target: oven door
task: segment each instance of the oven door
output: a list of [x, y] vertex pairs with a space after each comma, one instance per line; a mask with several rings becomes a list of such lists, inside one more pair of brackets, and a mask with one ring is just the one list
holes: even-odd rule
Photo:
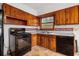
[[23, 29], [18, 31], [18, 29], [16, 28], [10, 28], [9, 42], [9, 47], [8, 52], [9, 50], [8, 54], [11, 55], [12, 55], [16, 56], [14, 55], [18, 56], [23, 55], [29, 51], [31, 50], [31, 33], [28, 33], [24, 32], [24, 30]]
[[56, 36], [56, 45], [57, 45], [56, 49], [57, 47], [56, 51], [69, 56], [73, 56], [74, 54], [74, 37], [68, 36]]
[[16, 44], [15, 48], [16, 46], [15, 50], [17, 53], [17, 55], [22, 55], [31, 50], [31, 34], [30, 33], [26, 33], [25, 35], [24, 33], [21, 39], [18, 35], [15, 40], [16, 40], [16, 43], [15, 46]]

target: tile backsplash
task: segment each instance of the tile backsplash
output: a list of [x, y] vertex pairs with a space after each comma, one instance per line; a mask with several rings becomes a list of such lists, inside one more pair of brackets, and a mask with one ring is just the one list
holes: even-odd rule
[[73, 31], [74, 28], [79, 28], [79, 25], [55, 25], [54, 30], [57, 31]]
[[56, 28], [53, 30], [58, 31], [73, 31], [73, 28]]

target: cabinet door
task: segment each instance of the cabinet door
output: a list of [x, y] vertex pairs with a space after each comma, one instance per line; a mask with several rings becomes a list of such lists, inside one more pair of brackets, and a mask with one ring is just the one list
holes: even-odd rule
[[78, 24], [78, 6], [74, 6], [76, 7], [67, 8], [66, 11], [66, 24]]
[[61, 25], [64, 24], [65, 24], [65, 10], [60, 10], [59, 14], [60, 20], [59, 20]]
[[44, 43], [45, 35], [43, 35], [41, 36], [41, 40], [42, 44], [41, 42], [43, 48], [44, 47], [45, 47]]
[[37, 44], [37, 35], [36, 34], [32, 34], [32, 38], [31, 36], [32, 40], [32, 46], [36, 46]]
[[45, 35], [44, 42], [44, 47], [47, 48], [47, 37]]
[[11, 15], [9, 15], [13, 17], [16, 18], [16, 8], [12, 7], [10, 7], [11, 9]]
[[50, 48], [51, 50], [55, 50], [56, 52], [56, 36], [51, 36], [50, 39]]
[[38, 18], [35, 16], [29, 16], [29, 19], [27, 21], [28, 24], [26, 25], [33, 26], [38, 26], [39, 24], [39, 18]]
[[46, 42], [45, 40], [46, 44], [46, 48], [50, 49], [51, 45], [50, 46], [51, 42], [50, 35], [46, 35]]
[[37, 36], [37, 45], [41, 46], [40, 45], [41, 43], [41, 35], [39, 33]]
[[18, 8], [17, 11], [17, 18], [21, 19], [22, 21], [22, 10], [21, 12]]
[[20, 19], [22, 20], [26, 20], [24, 19], [25, 13], [24, 12], [20, 10], [19, 13]]
[[23, 13], [23, 18], [26, 22], [27, 21], [26, 17], [26, 13]]
[[63, 9], [64, 10], [60, 10], [55, 13], [55, 23], [56, 25], [60, 25], [65, 24], [65, 10]]
[[66, 24], [69, 24], [71, 21], [70, 16], [71, 18], [70, 9], [71, 8], [67, 8], [66, 11]]
[[37, 36], [37, 45], [40, 45], [40, 37], [38, 33]]
[[22, 11], [13, 7], [10, 7], [11, 11], [11, 15], [9, 16], [11, 16], [18, 19], [25, 20], [25, 13]]
[[40, 35], [40, 46], [44, 47], [44, 41], [45, 35]]
[[25, 20], [28, 20], [26, 21], [31, 20], [29, 18], [29, 14], [27, 13], [25, 13], [24, 18], [25, 16]]
[[33, 19], [33, 24], [34, 26], [38, 26], [38, 20], [35, 16]]
[[59, 15], [59, 11], [56, 11], [55, 14], [55, 24], [58, 25], [59, 23], [60, 18]]
[[21, 19], [21, 17], [20, 10], [15, 8], [15, 16], [17, 19]]
[[40, 34], [40, 46], [44, 47], [43, 46], [43, 35]]
[[49, 35], [48, 36], [47, 43], [48, 47], [47, 45], [48, 49], [50, 49], [51, 45], [50, 45], [51, 43], [51, 39]]
[[39, 23], [38, 22], [39, 20], [40, 19], [35, 16], [32, 16], [32, 26], [38, 26]]
[[32, 24], [33, 20], [32, 22], [32, 16], [29, 14], [27, 14], [26, 17], [27, 21], [27, 25], [30, 26], [32, 26], [33, 22]]
[[5, 4], [3, 4], [4, 15], [8, 15], [9, 16], [11, 12], [10, 13], [11, 10], [9, 5]]

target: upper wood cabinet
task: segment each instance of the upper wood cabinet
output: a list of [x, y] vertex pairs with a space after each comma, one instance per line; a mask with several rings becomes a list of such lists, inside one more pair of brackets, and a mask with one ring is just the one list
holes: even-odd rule
[[55, 24], [58, 25], [73, 24], [79, 24], [78, 15], [79, 12], [78, 11], [79, 6], [76, 6], [68, 8], [62, 10], [56, 11], [54, 17], [55, 15]]
[[[16, 16], [16, 9], [12, 7], [10, 7], [11, 12], [10, 13], [12, 14], [8, 15], [14, 17]], [[8, 12], [8, 11], [7, 10], [7, 12]]]
[[79, 7], [78, 6], [74, 6], [76, 7], [67, 8], [65, 14], [66, 12], [66, 24], [79, 24], [78, 17], [78, 9]]
[[9, 5], [5, 4], [3, 4], [4, 15], [10, 15], [11, 11], [11, 7]]
[[28, 21], [27, 19], [27, 24], [30, 26], [39, 26], [39, 20], [41, 20], [37, 17], [31, 17]]
[[[22, 21], [24, 24], [24, 20], [27, 24], [25, 25], [34, 26], [39, 26], [39, 18], [38, 17], [26, 12], [14, 7], [4, 3], [3, 5], [4, 15], [5, 18], [4, 17], [4, 22], [4, 23], [9, 24], [13, 24], [20, 23]], [[5, 19], [6, 18], [8, 17], [11, 18], [9, 19]], [[10, 23], [10, 20], [11, 19], [11, 21], [11, 23]], [[15, 20], [16, 23], [14, 23]], [[19, 20], [21, 21], [16, 21]], [[8, 21], [9, 21], [9, 22], [8, 23]], [[13, 23], [12, 22], [13, 20]], [[18, 25], [19, 25], [20, 24], [18, 24]]]
[[55, 24], [59, 25], [60, 24], [65, 24], [66, 19], [65, 18], [65, 10], [60, 10], [56, 12], [55, 13]]
[[26, 20], [24, 16], [25, 16], [25, 12], [23, 12], [23, 11], [18, 9], [11, 6], [10, 8], [11, 10], [11, 14], [9, 16], [16, 18], [23, 20]]

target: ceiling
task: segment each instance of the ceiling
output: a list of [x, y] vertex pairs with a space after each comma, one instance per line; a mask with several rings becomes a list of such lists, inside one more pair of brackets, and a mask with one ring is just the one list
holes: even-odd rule
[[[29, 12], [35, 15], [39, 15], [46, 14], [47, 13], [56, 11], [62, 9], [76, 5], [79, 5], [79, 3], [23, 3], [17, 4], [19, 3], [14, 4], [16, 3], [12, 4], [12, 3], [10, 4], [21, 9], [27, 12]], [[0, 9], [2, 9], [2, 3], [0, 3]], [[25, 7], [26, 7], [26, 8], [25, 9]]]
[[78, 5], [79, 3], [24, 3], [27, 5], [37, 11], [38, 15], [39, 15], [51, 12], [65, 8], [70, 7], [76, 5]]

